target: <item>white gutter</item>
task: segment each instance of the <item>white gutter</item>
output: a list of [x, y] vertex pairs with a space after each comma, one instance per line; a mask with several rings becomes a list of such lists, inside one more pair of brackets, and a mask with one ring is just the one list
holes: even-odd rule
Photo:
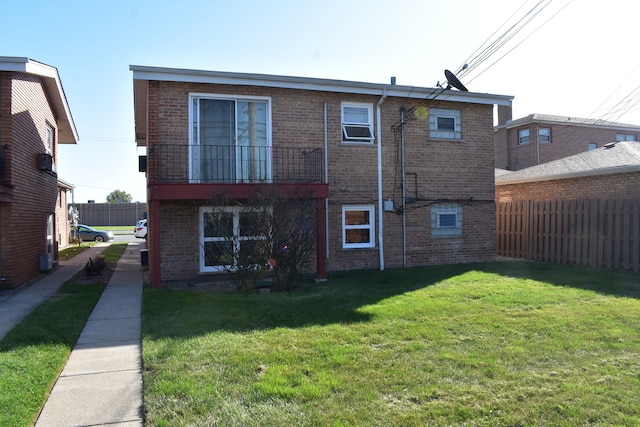
[[380, 271], [384, 270], [384, 256], [383, 233], [383, 205], [382, 182], [382, 141], [381, 134], [382, 136], [381, 113], [381, 106], [387, 97], [387, 90], [383, 88], [383, 93], [381, 98], [377, 104], [377, 115], [376, 119], [377, 123], [377, 160], [378, 182], [378, 236], [380, 267]]

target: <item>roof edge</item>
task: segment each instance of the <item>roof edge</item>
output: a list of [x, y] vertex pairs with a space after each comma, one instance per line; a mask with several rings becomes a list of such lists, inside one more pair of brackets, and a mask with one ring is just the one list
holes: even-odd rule
[[523, 178], [509, 179], [507, 174], [495, 178], [495, 186], [515, 184], [537, 182], [584, 177], [621, 173], [640, 172], [640, 165], [625, 165], [625, 166], [606, 168], [591, 171], [587, 171], [564, 173], [546, 176], [542, 176]]
[[432, 99], [495, 105], [511, 105], [514, 96], [458, 91], [439, 88], [432, 88], [387, 84], [373, 83], [305, 77], [247, 73], [225, 72], [130, 65], [134, 80], [148, 80], [182, 82], [261, 86], [294, 89], [374, 95], [381, 95], [385, 91], [388, 96], [422, 99], [432, 97]]

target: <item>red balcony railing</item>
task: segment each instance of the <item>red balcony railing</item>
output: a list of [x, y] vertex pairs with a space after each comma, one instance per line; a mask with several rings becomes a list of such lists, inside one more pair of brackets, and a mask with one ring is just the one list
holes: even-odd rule
[[314, 183], [323, 182], [323, 162], [324, 156], [322, 148], [299, 147], [284, 147], [199, 145], [159, 144], [148, 148], [146, 171], [150, 183]]

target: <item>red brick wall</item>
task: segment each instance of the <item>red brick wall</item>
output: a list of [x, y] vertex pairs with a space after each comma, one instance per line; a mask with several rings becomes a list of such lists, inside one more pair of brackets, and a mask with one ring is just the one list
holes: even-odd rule
[[603, 198], [612, 199], [619, 198], [640, 197], [640, 172], [621, 173], [554, 180], [496, 186], [496, 201], [501, 202], [524, 200], [554, 200], [592, 199]]
[[[429, 139], [428, 114], [408, 119], [405, 128], [405, 169], [407, 177], [408, 197], [417, 197], [417, 201], [408, 205], [406, 214], [407, 266], [448, 263], [483, 261], [493, 259], [495, 252], [493, 106], [442, 102], [426, 102], [427, 107], [461, 109], [463, 139], [459, 141]], [[327, 271], [380, 267], [376, 226], [376, 249], [346, 250], [342, 248], [342, 205], [362, 204], [374, 206], [378, 225], [377, 146], [342, 144], [341, 127], [341, 102], [367, 102], [374, 108], [381, 97], [272, 88], [219, 86], [215, 85], [160, 82], [156, 104], [149, 103], [150, 112], [157, 106], [157, 121], [149, 117], [149, 144], [188, 144], [189, 92], [235, 95], [267, 96], [271, 98], [272, 116], [272, 140], [274, 146], [311, 146], [322, 148], [324, 144], [324, 106], [326, 102], [328, 133], [329, 182], [330, 186]], [[160, 218], [149, 217], [150, 227], [160, 226], [162, 279], [167, 281], [197, 276], [198, 262], [198, 203], [162, 202], [160, 206]], [[390, 129], [399, 121], [401, 106], [409, 111], [423, 103], [419, 100], [387, 98], [382, 105], [382, 138], [383, 200], [392, 199], [399, 207], [402, 202], [400, 151], [400, 134]], [[438, 199], [445, 199], [443, 203], [451, 204], [453, 199], [463, 206], [463, 236], [454, 238], [430, 238], [430, 206]], [[394, 212], [384, 212], [384, 236], [385, 268], [403, 266], [402, 216]], [[155, 95], [155, 89], [150, 87], [150, 101]], [[157, 139], [151, 132], [157, 125]]]
[[[58, 186], [56, 174], [39, 170], [38, 165], [38, 153], [44, 153], [45, 130], [47, 123], [54, 128], [54, 137], [57, 141], [57, 126], [42, 83], [38, 78], [23, 73], [2, 73], [2, 114], [0, 118], [1, 138], [0, 144], [8, 144], [10, 162], [8, 169], [10, 183], [15, 189], [12, 203], [3, 204], [0, 227], [0, 245], [1, 275], [6, 277], [8, 286], [17, 286], [39, 273], [39, 254], [45, 251], [45, 229], [47, 217], [55, 212]], [[6, 103], [10, 103], [9, 110]]]

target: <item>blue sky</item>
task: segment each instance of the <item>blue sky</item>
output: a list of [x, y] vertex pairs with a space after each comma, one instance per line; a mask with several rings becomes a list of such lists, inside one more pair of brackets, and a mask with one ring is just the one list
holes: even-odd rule
[[[3, 4], [3, 15], [11, 17], [0, 26], [0, 56], [27, 57], [57, 67], [80, 138], [79, 145], [62, 146], [59, 152], [59, 177], [75, 185], [75, 202], [104, 202], [107, 194], [116, 189], [126, 190], [138, 201], [146, 200], [144, 174], [137, 172], [137, 156], [143, 154], [134, 143], [132, 76], [128, 65], [138, 65], [301, 76], [386, 83], [395, 75], [398, 84], [431, 87], [444, 80], [443, 69], [458, 70], [486, 40], [496, 37], [534, 6], [539, 0], [400, 0], [327, 0], [319, 1], [257, 0], [164, 2], [160, 1], [36, 1]], [[640, 58], [637, 54], [639, 3], [628, 0], [553, 0], [522, 31], [478, 68], [461, 79], [470, 91], [514, 96], [514, 118], [536, 113], [607, 119], [640, 125], [640, 111], [634, 91], [640, 86]]]

